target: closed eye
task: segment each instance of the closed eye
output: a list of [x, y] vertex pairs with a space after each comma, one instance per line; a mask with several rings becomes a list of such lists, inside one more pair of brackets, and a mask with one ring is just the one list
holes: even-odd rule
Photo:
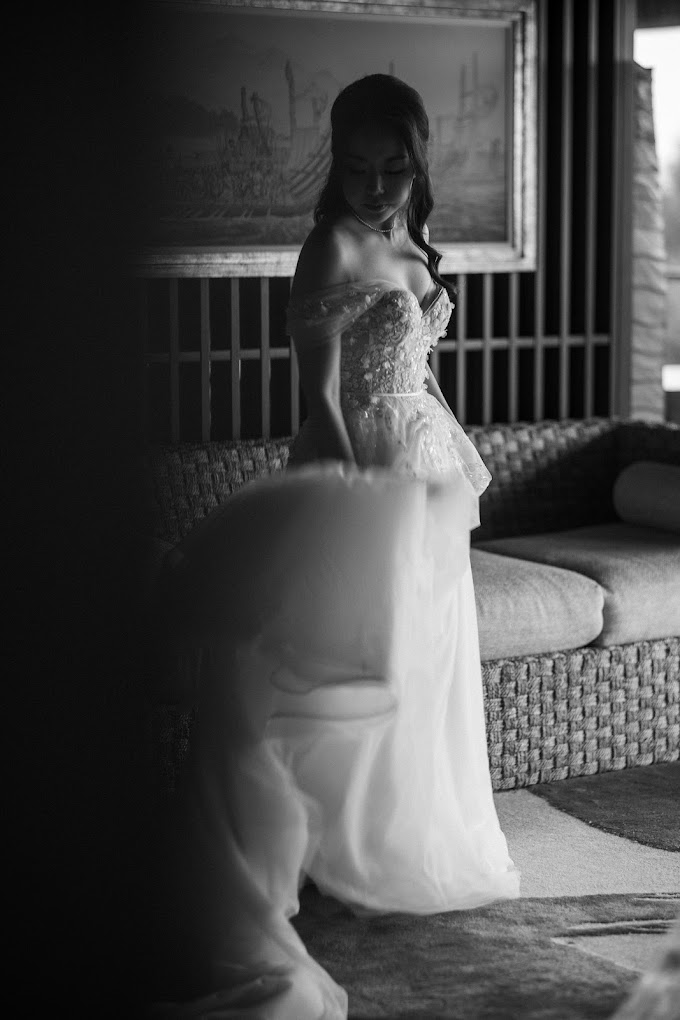
[[[385, 176], [400, 176], [405, 174], [410, 168], [406, 167], [398, 170], [386, 170], [383, 172]], [[347, 172], [356, 176], [365, 174], [367, 171], [363, 169], [348, 167]]]

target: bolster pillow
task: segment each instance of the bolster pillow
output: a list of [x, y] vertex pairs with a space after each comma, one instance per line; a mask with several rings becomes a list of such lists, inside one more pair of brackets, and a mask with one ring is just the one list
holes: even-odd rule
[[618, 516], [627, 524], [651, 527], [680, 533], [680, 466], [650, 461], [639, 461], [631, 464], [622, 471], [616, 480], [613, 491], [613, 503]]

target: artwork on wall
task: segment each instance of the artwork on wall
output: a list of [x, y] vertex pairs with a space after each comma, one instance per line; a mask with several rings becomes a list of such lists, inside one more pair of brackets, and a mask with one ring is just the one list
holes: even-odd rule
[[312, 226], [314, 207], [330, 163], [330, 108], [340, 89], [357, 78], [378, 71], [397, 75], [420, 91], [430, 118], [429, 158], [436, 203], [429, 222], [431, 240], [444, 254], [443, 271], [532, 269], [535, 261], [535, 0], [438, 0], [437, 6], [405, 0], [374, 3], [262, 0], [256, 4], [239, 0], [196, 0], [191, 4], [157, 0], [151, 6], [140, 106], [146, 246], [139, 260], [146, 272], [177, 275], [292, 275], [301, 244]]

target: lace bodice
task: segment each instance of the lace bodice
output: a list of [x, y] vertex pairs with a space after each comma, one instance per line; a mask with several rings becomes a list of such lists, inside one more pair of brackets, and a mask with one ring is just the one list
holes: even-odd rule
[[[491, 476], [458, 421], [427, 391], [428, 354], [445, 332], [453, 308], [446, 289], [442, 287], [424, 311], [413, 293], [386, 280], [367, 283], [345, 284], [314, 293], [288, 307], [288, 329], [298, 351], [321, 345], [341, 336], [340, 393], [343, 415], [356, 462], [362, 467], [386, 466], [422, 479], [448, 478], [461, 473], [469, 481], [472, 491], [478, 496], [487, 486]], [[318, 458], [317, 421], [307, 418], [291, 449], [290, 463], [301, 464]]]
[[412, 393], [422, 391], [427, 375], [427, 358], [430, 350], [444, 333], [453, 308], [447, 293], [443, 287], [424, 311], [411, 291], [397, 287], [386, 281], [376, 281], [372, 283], [344, 285], [319, 292], [289, 306], [288, 327], [298, 349], [323, 343], [340, 333], [342, 337], [341, 370], [341, 390], [343, 394]]
[[452, 307], [446, 291], [442, 288], [426, 310], [422, 311], [415, 295], [409, 290], [395, 289], [386, 290], [379, 299], [343, 333], [341, 357], [341, 390], [343, 401], [351, 403], [365, 395], [387, 393], [412, 393], [422, 391], [427, 377], [427, 362], [429, 351], [445, 333]]

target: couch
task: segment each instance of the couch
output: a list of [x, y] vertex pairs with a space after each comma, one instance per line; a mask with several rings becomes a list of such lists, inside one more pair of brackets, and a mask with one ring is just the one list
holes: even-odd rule
[[[593, 417], [586, 420], [468, 427], [467, 432], [494, 476], [480, 503], [481, 526], [471, 534], [471, 559], [477, 603], [490, 770], [494, 789], [501, 790], [598, 772], [678, 759], [680, 752], [680, 533], [663, 521], [622, 521], [617, 514], [617, 488], [628, 473], [634, 501], [650, 487], [643, 468], [650, 463], [680, 466], [680, 427]], [[152, 530], [150, 592], [162, 573], [161, 562], [194, 525], [239, 486], [256, 477], [286, 467], [289, 439], [178, 444], [148, 450], [146, 464]], [[174, 788], [188, 749], [195, 712], [194, 697], [209, 655], [204, 649], [177, 650], [162, 629], [156, 632], [148, 698], [150, 739], [158, 783], [165, 792]], [[677, 514], [666, 495], [666, 513]]]

